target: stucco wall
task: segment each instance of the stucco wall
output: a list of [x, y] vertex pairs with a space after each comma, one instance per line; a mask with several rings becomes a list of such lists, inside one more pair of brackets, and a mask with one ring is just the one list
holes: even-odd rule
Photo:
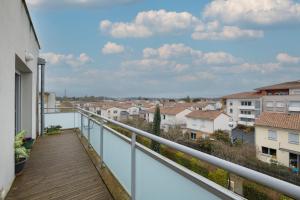
[[230, 131], [229, 122], [230, 117], [229, 116], [222, 113], [222, 114], [219, 115], [214, 121], [214, 131], [218, 130], [229, 131]]
[[[296, 131], [285, 129], [280, 129], [268, 127], [255, 126], [255, 142], [257, 150], [257, 155], [260, 160], [269, 162], [269, 156], [267, 156], [261, 153], [262, 146], [274, 149], [278, 150], [277, 151], [277, 161], [286, 166], [289, 166], [289, 152], [285, 151], [279, 149], [282, 148], [300, 152], [300, 145], [294, 144], [289, 144], [288, 141], [288, 133], [291, 132], [300, 134], [300, 131]], [[268, 139], [268, 131], [271, 130], [275, 130], [277, 133], [277, 139], [276, 141]]]
[[[26, 129], [29, 134], [35, 137], [36, 131], [36, 74], [37, 68], [38, 46], [34, 36], [33, 30], [30, 25], [23, 2], [20, 0], [16, 1], [8, 0], [1, 0], [0, 5], [0, 86], [0, 108], [1, 112], [0, 119], [1, 124], [0, 129], [1, 138], [0, 143], [1, 150], [0, 153], [0, 190], [3, 188], [6, 194], [9, 189], [14, 179], [14, 127], [15, 126], [14, 111], [15, 67], [16, 54], [18, 56], [31, 72], [26, 74], [23, 79], [27, 86], [24, 86], [22, 96], [22, 104], [27, 106], [22, 108], [23, 116], [22, 129]], [[25, 58], [25, 52], [27, 51], [34, 55], [34, 60], [26, 63]], [[30, 86], [29, 92], [25, 93], [28, 89], [25, 87]]]

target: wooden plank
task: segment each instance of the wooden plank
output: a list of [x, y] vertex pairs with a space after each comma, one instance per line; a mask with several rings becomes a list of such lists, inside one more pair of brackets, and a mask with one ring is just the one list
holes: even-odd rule
[[111, 195], [103, 182], [96, 169], [79, 140], [76, 134], [72, 130], [68, 130], [59, 135], [42, 137], [37, 140], [31, 153], [31, 156], [25, 167], [23, 174], [16, 178], [6, 200], [23, 199], [21, 200], [58, 199], [76, 199], [80, 200], [85, 199], [91, 199], [108, 200], [112, 199]]

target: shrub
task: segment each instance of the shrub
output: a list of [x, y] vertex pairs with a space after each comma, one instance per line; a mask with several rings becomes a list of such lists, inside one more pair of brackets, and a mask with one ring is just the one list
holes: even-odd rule
[[261, 190], [264, 188], [254, 183], [246, 181], [246, 182], [243, 183], [243, 191], [244, 197], [250, 200], [268, 200], [270, 199], [266, 193]]
[[226, 188], [228, 187], [228, 176], [229, 176], [228, 172], [225, 171], [221, 169], [218, 169], [213, 172], [209, 172], [208, 174], [208, 178], [214, 182]]

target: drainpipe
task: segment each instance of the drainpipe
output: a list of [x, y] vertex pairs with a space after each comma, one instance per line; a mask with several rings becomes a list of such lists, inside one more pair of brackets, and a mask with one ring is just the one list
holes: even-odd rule
[[46, 62], [45, 59], [39, 58], [38, 61], [38, 65], [42, 66], [41, 67], [41, 90], [40, 99], [41, 103], [40, 106], [41, 112], [40, 110], [41, 117], [40, 115], [41, 124], [40, 135], [43, 136], [44, 132], [45, 125], [44, 108], [44, 97], [45, 75], [45, 66]]

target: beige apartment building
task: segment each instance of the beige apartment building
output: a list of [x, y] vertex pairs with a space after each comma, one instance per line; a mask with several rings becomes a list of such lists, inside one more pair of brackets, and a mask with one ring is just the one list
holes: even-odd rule
[[271, 112], [263, 112], [257, 120], [256, 118], [255, 135], [255, 141], [257, 149], [257, 157], [261, 160], [265, 162], [277, 161], [279, 163], [288, 167], [295, 168], [300, 168], [300, 146], [299, 142], [300, 132], [300, 114], [277, 113]]

